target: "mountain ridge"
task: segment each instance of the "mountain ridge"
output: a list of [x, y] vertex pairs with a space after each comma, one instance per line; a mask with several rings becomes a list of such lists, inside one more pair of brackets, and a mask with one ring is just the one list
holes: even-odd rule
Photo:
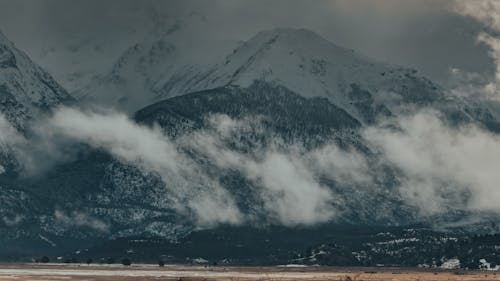
[[[432, 95], [442, 95], [439, 87], [428, 80], [417, 75], [415, 70], [390, 65], [374, 61], [345, 48], [339, 46], [306, 29], [278, 29], [260, 32], [238, 46], [225, 48], [233, 51], [218, 51], [219, 55], [209, 56], [208, 61], [197, 65], [185, 60], [176, 63], [174, 58], [163, 57], [167, 63], [163, 68], [158, 68], [144, 62], [159, 60], [153, 59], [152, 54], [163, 56], [176, 53], [180, 57], [186, 57], [190, 50], [178, 47], [179, 43], [167, 36], [146, 48], [137, 49], [137, 58], [120, 59], [120, 66], [115, 65], [114, 73], [123, 69], [130, 69], [123, 75], [105, 79], [83, 91], [89, 93], [94, 90], [91, 98], [99, 102], [100, 96], [105, 101], [107, 96], [112, 97], [111, 104], [132, 113], [139, 108], [166, 98], [197, 91], [231, 85], [246, 87], [250, 85], [257, 79], [283, 86], [306, 97], [320, 96], [325, 97], [335, 104], [346, 109], [360, 120], [364, 122], [360, 107], [365, 106], [359, 96], [349, 98], [349, 92], [353, 91], [351, 85], [355, 84], [360, 90], [368, 91], [372, 94], [363, 99], [374, 99], [380, 108], [390, 106], [383, 103], [398, 103], [398, 98], [406, 99], [411, 102], [415, 101], [416, 91], [429, 92], [427, 99], [433, 99]], [[225, 45], [215, 40], [206, 39], [193, 48], [196, 53], [203, 53], [204, 41], [210, 46]], [[133, 92], [142, 92], [143, 100], [130, 94], [119, 94], [131, 91], [121, 87], [130, 87]], [[177, 34], [182, 39], [184, 31], [182, 27], [177, 27], [170, 36]], [[132, 69], [146, 69], [148, 78], [144, 79], [142, 74]], [[405, 93], [394, 97], [395, 92]]]
[[24, 129], [29, 119], [33, 118], [41, 111], [45, 111], [61, 104], [72, 102], [74, 100], [48, 73], [31, 61], [27, 55], [21, 51], [0, 32], [0, 90], [1, 94], [0, 110], [13, 125], [19, 129]]

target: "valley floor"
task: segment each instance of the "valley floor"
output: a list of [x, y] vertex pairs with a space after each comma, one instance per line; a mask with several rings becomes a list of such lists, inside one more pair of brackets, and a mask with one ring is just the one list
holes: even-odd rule
[[180, 266], [172, 265], [161, 268], [157, 266], [147, 265], [134, 265], [129, 267], [101, 265], [70, 265], [50, 264], [46, 265], [26, 264], [0, 264], [0, 281], [43, 281], [71, 280], [100, 281], [173, 280], [200, 280], [243, 281], [256, 280], [262, 281], [267, 280], [352, 280], [385, 280], [411, 281], [418, 280], [434, 280], [438, 281], [451, 280], [500, 280], [500, 273], [480, 271], [457, 271], [427, 270], [396, 268], [351, 268], [329, 267], [228, 267], [220, 266], [213, 268], [208, 268], [201, 266]]

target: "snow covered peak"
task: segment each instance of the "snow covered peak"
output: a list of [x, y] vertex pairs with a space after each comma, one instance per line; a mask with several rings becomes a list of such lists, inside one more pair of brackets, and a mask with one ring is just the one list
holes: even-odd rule
[[361, 121], [372, 122], [381, 111], [385, 114], [390, 114], [392, 105], [397, 105], [403, 101], [411, 103], [421, 103], [439, 96], [438, 88], [414, 70], [375, 61], [346, 48], [341, 47], [325, 39], [311, 31], [303, 29], [276, 29], [260, 32], [238, 48], [206, 78], [214, 84], [235, 85], [242, 87], [248, 87], [256, 81], [263, 81], [285, 87], [306, 97], [326, 97], [334, 104], [343, 108]]
[[[435, 96], [437, 89], [431, 82], [417, 75], [416, 71], [375, 61], [346, 48], [341, 47], [306, 29], [279, 28], [260, 32], [245, 42], [239, 43], [231, 40], [216, 32], [200, 32], [200, 25], [206, 25], [205, 20], [196, 18], [192, 21], [177, 21], [168, 27], [163, 27], [163, 32], [150, 34], [146, 39], [130, 47], [120, 58], [113, 68], [112, 72], [97, 83], [88, 87], [81, 92], [83, 96], [132, 112], [160, 100], [197, 91], [229, 85], [248, 87], [256, 81], [266, 82], [285, 87], [305, 97], [325, 97], [361, 120], [371, 120], [376, 114], [371, 111], [380, 110], [388, 112], [384, 105], [389, 98], [394, 103], [399, 103], [401, 99], [413, 102]], [[368, 110], [372, 112], [367, 115], [362, 111]]]
[[56, 82], [52, 78], [47, 72], [32, 62], [28, 56], [16, 48], [14, 44], [8, 40], [5, 36], [0, 33], [0, 111], [17, 129], [22, 129], [27, 121], [35, 116], [37, 112], [47, 110], [61, 103], [73, 100], [66, 91]]
[[145, 106], [170, 96], [184, 94], [196, 90], [206, 89], [207, 84], [203, 78], [237, 46], [237, 42], [215, 32], [200, 32], [201, 26], [206, 25], [204, 18], [194, 14], [182, 20], [163, 21], [141, 40], [130, 47], [119, 57], [109, 73], [75, 93], [77, 97], [87, 101], [101, 103], [131, 112], [135, 111]]
[[232, 55], [228, 56], [225, 63], [216, 73], [220, 76], [231, 75], [231, 84], [237, 84], [241, 86], [247, 86], [255, 80], [265, 80], [283, 85], [308, 96], [333, 96], [327, 91], [334, 91], [344, 87], [348, 87], [351, 82], [358, 80], [380, 80], [379, 74], [374, 72], [388, 70], [389, 66], [385, 64], [375, 62], [367, 58], [354, 53], [354, 51], [338, 46], [332, 43], [313, 32], [305, 29], [284, 29], [280, 28], [259, 33], [234, 51]]
[[277, 28], [272, 30], [262, 31], [247, 41], [246, 47], [251, 46], [255, 47], [259, 45], [266, 44], [277, 46], [292, 50], [313, 56], [320, 56], [325, 54], [332, 55], [336, 54], [343, 57], [349, 53], [353, 53], [355, 51], [341, 47], [327, 40], [316, 33], [307, 29], [281, 28]]

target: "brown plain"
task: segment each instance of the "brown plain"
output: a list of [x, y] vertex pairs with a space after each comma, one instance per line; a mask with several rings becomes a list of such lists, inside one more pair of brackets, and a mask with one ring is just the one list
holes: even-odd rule
[[500, 280], [500, 273], [484, 271], [434, 270], [422, 269], [394, 268], [367, 268], [345, 267], [228, 267], [220, 266], [211, 268], [202, 266], [182, 266], [174, 265], [162, 267], [147, 265], [135, 265], [128, 267], [121, 266], [77, 265], [68, 265], [50, 264], [46, 265], [28, 264], [0, 264], [0, 281], [52, 281], [67, 280], [90, 281], [134, 281], [157, 280], [168, 281], [173, 280], [194, 281], [211, 280], [230, 281], [247, 281], [256, 280], [260, 281], [275, 280], [288, 281], [309, 280], [368, 281], [410, 281], [429, 280], [444, 281], [455, 280], [459, 281]]

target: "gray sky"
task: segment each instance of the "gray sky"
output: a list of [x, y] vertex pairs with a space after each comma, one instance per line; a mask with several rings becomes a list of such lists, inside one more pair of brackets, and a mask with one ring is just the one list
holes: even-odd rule
[[[192, 12], [196, 12], [206, 17], [212, 28], [241, 40], [247, 39], [260, 30], [278, 27], [304, 27], [317, 32], [334, 43], [348, 47], [382, 61], [414, 67], [436, 81], [444, 83], [448, 77], [448, 71], [451, 66], [467, 72], [493, 73], [494, 66], [485, 46], [476, 43], [476, 37], [483, 27], [480, 23], [454, 13], [451, 8], [452, 1], [409, 0], [405, 1], [390, 0], [368, 1], [276, 0], [270, 1], [216, 0], [200, 1], [190, 0], [174, 1], [132, 0], [93, 0], [77, 1], [55, 0], [0, 0], [0, 29], [13, 41], [36, 61], [51, 71], [62, 72], [67, 68], [71, 71], [79, 67], [83, 59], [87, 70], [101, 68], [123, 50], [146, 34], [151, 27], [152, 15], [176, 17], [184, 17]], [[80, 59], [72, 56], [80, 48], [104, 49], [102, 56], [92, 55]], [[47, 55], [51, 50], [55, 52], [63, 45], [66, 51], [56, 55]]]

